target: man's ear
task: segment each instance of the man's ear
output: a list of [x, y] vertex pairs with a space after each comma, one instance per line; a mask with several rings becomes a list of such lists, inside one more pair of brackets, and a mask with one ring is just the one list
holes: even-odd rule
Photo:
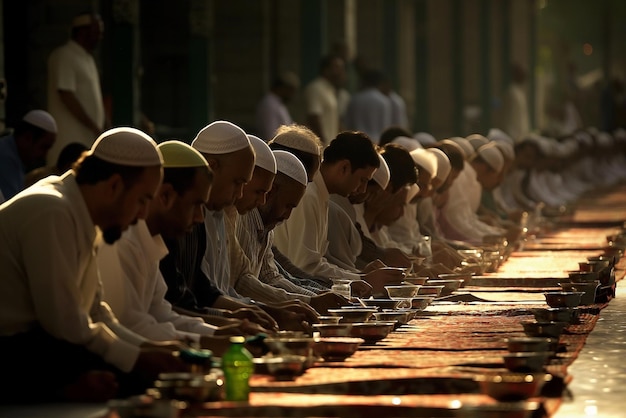
[[352, 172], [351, 168], [351, 164], [349, 160], [348, 159], [344, 159], [339, 162], [339, 168], [341, 173], [345, 175], [345, 174], [349, 174]]

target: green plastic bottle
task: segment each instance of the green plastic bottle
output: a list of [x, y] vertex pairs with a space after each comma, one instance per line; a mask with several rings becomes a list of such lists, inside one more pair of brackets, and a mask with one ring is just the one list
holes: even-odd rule
[[249, 386], [249, 379], [254, 370], [253, 356], [244, 346], [245, 338], [241, 336], [234, 336], [230, 338], [231, 346], [222, 357], [222, 367], [225, 379], [225, 384], [226, 400], [231, 401], [248, 401], [250, 389]]

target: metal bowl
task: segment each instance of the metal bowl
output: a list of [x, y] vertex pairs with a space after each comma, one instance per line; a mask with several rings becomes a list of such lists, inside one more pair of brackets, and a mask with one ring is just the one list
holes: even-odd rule
[[531, 309], [531, 311], [535, 317], [535, 320], [539, 322], [563, 322], [572, 323], [574, 318], [574, 312], [573, 308], [564, 307], [562, 308], [535, 308]]
[[551, 375], [541, 373], [535, 374], [513, 373], [502, 374], [484, 375], [479, 375], [474, 378], [479, 384], [482, 392], [483, 393], [499, 401], [519, 401], [528, 399], [539, 395], [542, 387], [546, 382], [551, 380]]
[[217, 375], [211, 374], [175, 373], [163, 373], [159, 375], [159, 380], [155, 381], [155, 389], [158, 393], [161, 399], [173, 399], [183, 401], [197, 402], [218, 401], [224, 399], [223, 379]]
[[388, 321], [371, 321], [373, 322], [357, 323], [352, 324], [351, 336], [357, 338], [362, 338], [368, 344], [374, 343], [383, 339], [393, 330], [395, 323]]
[[336, 316], [340, 316], [343, 318], [338, 322], [343, 323], [365, 322], [379, 309], [375, 308], [363, 307], [349, 308], [343, 307], [345, 308], [333, 309], [328, 309], [328, 314]]
[[327, 338], [321, 338], [315, 341], [314, 350], [315, 354], [321, 357], [326, 361], [333, 362], [339, 362], [344, 361], [355, 353], [361, 344], [362, 344], [366, 341], [361, 338], [339, 337], [331, 337]]
[[580, 301], [580, 305], [591, 305], [595, 302], [596, 292], [599, 286], [600, 286], [600, 282], [596, 280], [591, 282], [582, 282], [560, 283], [558, 284], [562, 287], [563, 291], [570, 292], [582, 292], [583, 294]]
[[320, 324], [338, 324], [339, 322], [342, 318], [341, 316], [335, 316], [331, 315], [329, 316], [318, 316], [318, 320]]
[[400, 298], [404, 299], [406, 298], [410, 298], [416, 295], [421, 285], [405, 284], [407, 285], [391, 285], [385, 286], [386, 291], [390, 298], [394, 299], [395, 298]]
[[542, 371], [549, 358], [555, 353], [546, 351], [537, 351], [533, 352], [524, 352], [508, 353], [503, 355], [504, 365], [510, 371], [527, 373], [538, 372]]
[[556, 351], [558, 344], [558, 339], [545, 337], [513, 337], [505, 339], [508, 351], [513, 353], [520, 352], [539, 352]]
[[386, 309], [396, 309], [401, 301], [396, 299], [378, 298], [370, 298], [366, 299], [360, 299], [360, 303], [368, 307], [374, 307], [379, 310]]
[[268, 372], [278, 381], [287, 381], [292, 380], [303, 373], [305, 369], [305, 367], [308, 357], [304, 356], [287, 354], [285, 355], [274, 357], [268, 361], [267, 366]]
[[568, 274], [569, 280], [575, 282], [592, 282], [598, 280], [599, 276], [599, 272], [589, 271], [584, 271], [578, 270], [580, 271], [569, 271]]
[[264, 338], [264, 342], [267, 346], [272, 354], [276, 356], [294, 355], [306, 357], [311, 357], [314, 339], [310, 337], [288, 338], [272, 337]]
[[562, 291], [560, 292], [548, 292], [544, 293], [546, 301], [549, 306], [554, 308], [567, 307], [575, 307], [580, 305], [583, 292], [566, 292]]
[[561, 322], [545, 322], [525, 321], [521, 321], [521, 323], [527, 336], [534, 337], [541, 337], [558, 338], [563, 331], [567, 323]]
[[418, 291], [418, 296], [420, 295], [424, 295], [438, 297], [442, 292], [445, 287], [445, 285], [423, 285]]
[[378, 312], [374, 314], [376, 321], [391, 321], [389, 322], [397, 321], [397, 326], [406, 324], [409, 320], [409, 312], [402, 310], [392, 310], [386, 311]]
[[451, 294], [460, 288], [464, 280], [462, 279], [432, 279], [427, 281], [427, 285], [435, 285], [433, 286], [443, 285], [444, 287], [439, 295], [446, 296]]
[[411, 303], [410, 309], [419, 311], [423, 310], [427, 307], [433, 302], [434, 298], [435, 297], [431, 296], [421, 295], [423, 296], [418, 296], [411, 298], [410, 299], [410, 305]]
[[429, 277], [414, 277], [408, 276], [404, 278], [404, 282], [409, 284], [418, 285], [424, 285], [429, 279]]
[[340, 323], [338, 324], [312, 324], [314, 331], [320, 332], [320, 337], [346, 337], [350, 335], [352, 324], [350, 323]]

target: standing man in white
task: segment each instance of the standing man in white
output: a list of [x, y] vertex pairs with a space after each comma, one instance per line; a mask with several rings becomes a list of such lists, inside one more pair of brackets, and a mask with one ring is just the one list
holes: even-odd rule
[[98, 71], [94, 58], [93, 53], [101, 41], [104, 29], [102, 20], [97, 14], [81, 14], [72, 20], [71, 36], [67, 43], [55, 49], [51, 54], [48, 61], [48, 110], [56, 120], [58, 128], [57, 140], [48, 155], [48, 165], [56, 163], [60, 151], [71, 142], [80, 142], [89, 148], [105, 128], [106, 120]]

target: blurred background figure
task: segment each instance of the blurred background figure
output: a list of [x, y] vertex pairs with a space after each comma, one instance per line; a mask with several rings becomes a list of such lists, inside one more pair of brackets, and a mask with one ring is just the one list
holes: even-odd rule
[[91, 145], [107, 125], [98, 70], [93, 55], [103, 36], [104, 27], [102, 19], [96, 14], [82, 14], [75, 17], [72, 22], [70, 41], [52, 51], [48, 61], [48, 109], [58, 123], [58, 140], [50, 151], [48, 164], [52, 166], [57, 160], [60, 152], [69, 142], [82, 142], [87, 148]]
[[275, 78], [269, 91], [263, 97], [257, 106], [256, 111], [256, 126], [259, 137], [266, 141], [270, 140], [281, 125], [289, 125], [294, 122], [286, 105], [291, 101], [296, 94], [300, 85], [299, 77], [291, 72], [285, 72]]
[[517, 140], [530, 132], [531, 128], [529, 114], [528, 104], [525, 91], [525, 85], [527, 77], [526, 69], [520, 63], [513, 63], [511, 70], [511, 83], [505, 94], [503, 102], [503, 111], [504, 113], [502, 129], [515, 140]]
[[26, 175], [24, 186], [25, 188], [30, 186], [40, 180], [51, 175], [60, 175], [71, 169], [74, 163], [81, 157], [82, 153], [89, 149], [82, 143], [73, 142], [65, 146], [61, 151], [55, 165], [51, 167], [40, 167], [30, 171]]
[[49, 113], [42, 110], [34, 110], [27, 113], [15, 129], [13, 134], [0, 138], [0, 189], [6, 201], [25, 188], [25, 173], [30, 170], [41, 166], [45, 163], [46, 157], [50, 148], [55, 142], [57, 131], [57, 126], [55, 120]]

